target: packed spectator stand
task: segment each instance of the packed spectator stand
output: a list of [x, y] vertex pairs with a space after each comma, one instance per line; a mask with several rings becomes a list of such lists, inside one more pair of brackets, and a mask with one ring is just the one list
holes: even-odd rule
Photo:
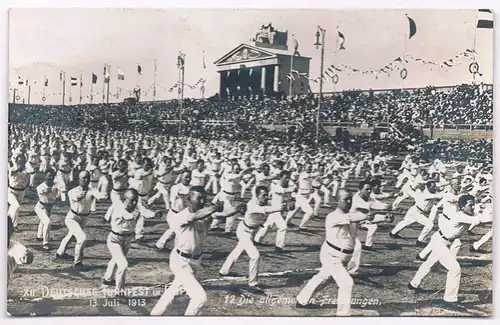
[[[72, 106], [53, 106], [9, 104], [9, 122], [15, 124], [41, 124], [68, 127], [86, 127], [96, 129], [130, 129], [145, 133], [163, 133], [188, 136], [205, 139], [229, 139], [239, 141], [293, 143], [300, 145], [314, 146], [316, 138], [317, 95], [312, 94], [292, 99], [243, 99], [231, 101], [219, 101], [217, 96], [206, 99], [184, 99], [181, 116], [178, 101], [150, 102], [76, 105]], [[424, 126], [441, 127], [463, 124], [469, 125], [471, 129], [483, 127], [493, 128], [493, 91], [491, 87], [482, 84], [450, 87], [444, 90], [433, 87], [409, 90], [375, 91], [348, 91], [325, 96], [320, 116], [322, 122], [349, 122], [359, 126], [391, 121], [403, 136], [393, 136], [374, 142], [372, 134], [348, 135], [341, 130], [332, 138], [323, 130], [320, 134], [320, 144], [325, 147], [339, 142], [359, 150], [370, 148], [374, 150], [378, 148], [394, 152], [424, 143], [426, 139], [419, 132]], [[428, 153], [433, 156], [445, 155], [458, 160], [474, 159], [492, 161], [492, 142], [483, 140], [469, 141], [438, 141], [427, 143]], [[260, 127], [263, 125], [293, 125], [284, 131]]]

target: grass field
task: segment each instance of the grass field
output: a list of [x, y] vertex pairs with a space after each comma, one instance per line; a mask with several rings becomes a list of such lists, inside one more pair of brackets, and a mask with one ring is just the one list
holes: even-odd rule
[[[84, 253], [85, 270], [73, 270], [71, 262], [54, 261], [56, 249], [67, 231], [63, 221], [70, 205], [59, 203], [54, 207], [52, 215], [51, 245], [54, 249], [49, 252], [41, 251], [41, 243], [35, 241], [38, 219], [34, 212], [35, 195], [29, 192], [21, 209], [19, 228], [13, 237], [35, 252], [35, 259], [31, 265], [18, 267], [8, 287], [8, 310], [11, 315], [148, 315], [167, 284], [174, 280], [168, 265], [169, 252], [158, 252], [153, 245], [167, 227], [164, 219], [146, 221], [146, 245], [132, 247], [128, 255], [129, 267], [126, 277], [126, 288], [131, 290], [128, 300], [117, 302], [107, 296], [101, 281], [110, 257], [106, 244], [109, 226], [102, 218], [110, 202], [99, 202], [97, 212], [90, 216], [85, 228], [88, 238]], [[218, 232], [210, 232], [203, 257], [202, 268], [197, 275], [209, 298], [200, 315], [208, 316], [336, 316], [337, 285], [331, 279], [320, 288], [314, 296], [314, 301], [320, 308], [311, 310], [295, 308], [295, 297], [303, 286], [320, 268], [319, 255], [320, 247], [324, 239], [324, 217], [333, 208], [322, 208], [320, 217], [310, 222], [311, 233], [300, 233], [293, 227], [287, 231], [285, 254], [277, 255], [274, 250], [275, 231], [270, 231], [264, 241], [268, 245], [259, 248], [261, 253], [260, 280], [266, 294], [257, 294], [247, 291], [248, 257], [243, 254], [233, 268], [235, 276], [220, 278], [218, 272], [226, 257], [236, 244], [236, 234], [228, 237]], [[489, 230], [481, 225], [474, 230], [475, 235], [466, 235], [462, 240], [463, 246], [458, 254], [462, 275], [459, 296], [467, 311], [461, 312], [445, 309], [440, 303], [444, 290], [446, 271], [442, 266], [436, 266], [422, 284], [425, 293], [415, 294], [406, 287], [421, 263], [415, 258], [420, 249], [414, 245], [422, 226], [415, 224], [401, 233], [403, 240], [392, 240], [387, 234], [394, 224], [381, 224], [375, 238], [374, 252], [363, 252], [360, 273], [354, 276], [353, 316], [488, 316], [492, 314], [492, 254], [474, 254], [469, 252], [469, 245]], [[164, 315], [183, 315], [189, 298], [185, 295], [177, 298]], [[396, 215], [396, 224], [413, 202], [409, 199], [403, 202], [404, 211]], [[351, 178], [347, 187], [355, 191], [356, 181]], [[302, 216], [300, 212], [292, 222], [297, 224]], [[491, 252], [491, 241], [483, 247]], [[164, 207], [163, 202], [157, 201], [158, 208]], [[74, 242], [68, 252], [73, 255]]]

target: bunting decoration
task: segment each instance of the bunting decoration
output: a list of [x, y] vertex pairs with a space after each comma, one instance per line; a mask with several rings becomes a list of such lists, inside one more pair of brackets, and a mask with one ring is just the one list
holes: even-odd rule
[[[473, 49], [466, 49], [465, 51], [460, 53], [454, 57], [444, 61], [440, 64], [435, 62], [429, 61], [409, 55], [404, 58], [402, 57], [397, 57], [382, 68], [371, 70], [358, 69], [344, 64], [330, 65], [323, 73], [327, 76], [333, 78], [336, 72], [346, 71], [349, 74], [353, 73], [355, 74], [372, 75], [377, 80], [381, 74], [385, 74], [389, 77], [393, 71], [399, 71], [400, 76], [403, 80], [407, 77], [408, 71], [404, 66], [404, 64], [408, 64], [410, 61], [422, 64], [431, 70], [438, 67], [443, 69], [447, 69], [461, 64], [465, 61], [474, 61], [476, 53]], [[308, 80], [315, 82], [313, 78]], [[477, 68], [473, 67], [470, 69], [474, 70]]]

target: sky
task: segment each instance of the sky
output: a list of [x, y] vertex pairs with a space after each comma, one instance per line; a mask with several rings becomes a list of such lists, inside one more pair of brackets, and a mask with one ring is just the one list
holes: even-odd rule
[[[318, 24], [326, 31], [325, 54], [325, 66], [332, 64], [344, 64], [357, 69], [369, 70], [382, 68], [396, 58], [404, 54], [440, 64], [467, 49], [475, 49], [482, 77], [475, 78], [477, 82], [493, 83], [493, 29], [476, 29], [477, 10], [288, 10], [172, 9], [168, 10], [148, 9], [95, 9], [91, 8], [65, 9], [50, 9], [18, 8], [9, 11], [9, 102], [13, 101], [13, 87], [20, 101], [27, 100], [28, 87], [18, 85], [18, 78], [31, 80], [31, 104], [42, 103], [44, 76], [50, 81], [45, 90], [46, 104], [61, 104], [62, 83], [59, 79], [60, 70], [66, 71], [66, 105], [71, 96], [72, 103], [79, 103], [80, 87], [69, 86], [69, 77], [83, 78], [82, 96], [84, 104], [90, 101], [91, 72], [98, 76], [98, 83], [93, 87], [94, 102], [102, 102], [104, 63], [111, 64], [110, 102], [120, 101], [131, 94], [130, 90], [139, 85], [142, 90], [142, 100], [153, 100], [154, 59], [157, 63], [157, 100], [176, 98], [178, 93], [166, 91], [179, 79], [175, 60], [180, 50], [186, 54], [186, 66], [185, 83], [192, 85], [200, 78], [207, 79], [205, 96], [213, 95], [219, 88], [219, 78], [214, 62], [241, 43], [249, 43], [263, 24], [272, 23], [277, 29], [289, 31], [289, 44], [293, 33], [298, 42], [301, 55], [311, 57], [310, 76], [317, 77], [320, 73], [320, 51], [313, 45]], [[408, 76], [403, 83], [397, 72], [390, 75], [382, 75], [377, 79], [369, 75], [340, 72], [337, 85], [330, 82], [324, 83], [324, 91], [356, 89], [375, 89], [424, 87], [429, 85], [446, 86], [472, 82], [469, 66], [470, 61], [462, 60], [463, 64], [447, 69], [433, 68], [414, 61], [407, 64]], [[339, 52], [336, 48], [336, 28], [345, 36], [345, 50]], [[417, 33], [408, 40], [409, 27], [406, 14], [416, 22]], [[201, 97], [201, 90], [185, 87], [185, 97]], [[125, 81], [116, 80], [117, 67], [125, 73]], [[142, 66], [142, 76], [137, 75], [137, 64]], [[203, 70], [203, 55], [208, 68]], [[311, 84], [312, 90], [318, 91], [317, 85]]]

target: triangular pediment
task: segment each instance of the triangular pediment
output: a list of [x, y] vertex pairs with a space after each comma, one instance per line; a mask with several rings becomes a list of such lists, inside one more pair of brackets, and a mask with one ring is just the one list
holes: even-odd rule
[[277, 57], [277, 55], [264, 49], [260, 48], [247, 44], [241, 44], [213, 63], [216, 65], [220, 65], [229, 64], [250, 62], [250, 61], [266, 59], [275, 58]]

